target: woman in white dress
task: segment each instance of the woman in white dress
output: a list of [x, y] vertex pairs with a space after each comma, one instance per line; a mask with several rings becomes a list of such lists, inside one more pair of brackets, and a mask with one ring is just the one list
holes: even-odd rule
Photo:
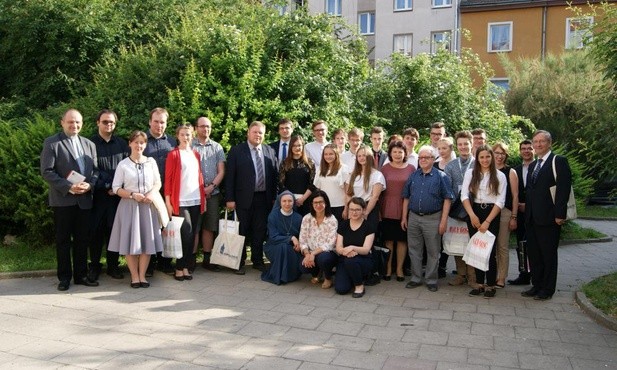
[[151, 255], [162, 251], [161, 227], [157, 213], [152, 207], [153, 199], [160, 196], [161, 180], [157, 165], [154, 159], [142, 155], [147, 143], [147, 135], [141, 131], [134, 131], [129, 138], [130, 155], [118, 164], [112, 185], [113, 192], [121, 198], [116, 214], [108, 247], [108, 250], [113, 251], [125, 256], [131, 276], [131, 288], [148, 288], [150, 285], [145, 276]]
[[314, 180], [315, 187], [323, 191], [327, 194], [330, 201], [331, 211], [338, 221], [342, 221], [342, 215], [345, 203], [345, 182], [348, 178], [349, 174], [349, 169], [341, 162], [339, 153], [335, 144], [327, 144], [324, 148], [319, 169], [316, 174]]

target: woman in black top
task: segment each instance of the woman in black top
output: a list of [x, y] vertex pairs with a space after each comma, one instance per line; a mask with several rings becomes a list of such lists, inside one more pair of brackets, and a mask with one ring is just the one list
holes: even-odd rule
[[372, 270], [373, 264], [370, 252], [374, 241], [375, 231], [369, 222], [364, 219], [364, 212], [366, 208], [366, 203], [361, 197], [354, 197], [348, 202], [347, 207], [349, 218], [340, 223], [337, 232], [336, 247], [336, 251], [339, 256], [335, 281], [335, 291], [340, 294], [345, 294], [353, 289], [352, 298], [360, 298], [365, 294], [364, 278], [369, 275]]
[[294, 194], [296, 199], [295, 204], [299, 213], [303, 216], [308, 213], [309, 209], [303, 204], [311, 195], [315, 188], [313, 184], [315, 175], [315, 166], [312, 160], [306, 156], [304, 148], [304, 140], [299, 136], [293, 136], [290, 141], [290, 146], [291, 154], [281, 163], [279, 171], [279, 193], [287, 190]]

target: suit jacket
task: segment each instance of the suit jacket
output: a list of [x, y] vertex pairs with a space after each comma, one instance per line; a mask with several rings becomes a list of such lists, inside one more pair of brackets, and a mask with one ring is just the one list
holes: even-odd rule
[[[385, 162], [385, 161], [388, 157], [388, 155], [386, 151], [380, 149], [378, 153], [379, 153], [379, 161], [375, 163], [377, 169], [380, 171], [383, 166]], [[371, 154], [374, 158], [374, 151], [372, 151]]]
[[[255, 190], [256, 175], [250, 148], [246, 141], [231, 148], [228, 154], [226, 165], [225, 181], [226, 197], [227, 202], [236, 202], [236, 208], [250, 208]], [[275, 202], [278, 177], [278, 161], [273, 148], [268, 145], [261, 144], [264, 159], [264, 163], [266, 192], [266, 199]]]
[[[269, 144], [269, 145], [274, 151], [275, 156], [277, 159], [279, 163], [281, 163], [283, 159], [279, 157], [278, 157], [280, 146], [280, 140], [278, 140], [274, 142]], [[287, 151], [287, 155], [291, 154], [290, 153], [290, 149], [289, 144], [288, 142]]]
[[95, 143], [83, 137], [78, 136], [84, 152], [85, 173], [81, 173], [86, 179], [84, 180], [90, 184], [91, 190], [85, 194], [77, 195], [69, 192], [72, 185], [67, 179], [68, 174], [73, 170], [77, 172], [81, 172], [79, 166], [72, 149], [72, 145], [69, 138], [63, 131], [45, 139], [40, 159], [40, 170], [42, 177], [46, 180], [49, 185], [48, 199], [50, 207], [58, 207], [78, 205], [82, 209], [91, 209], [93, 201], [93, 193], [98, 177], [98, 167]]
[[[555, 218], [565, 219], [567, 212], [567, 204], [572, 183], [571, 171], [566, 158], [551, 153], [543, 164], [535, 182], [532, 181], [532, 176], [538, 161], [535, 161], [530, 164], [527, 176], [527, 184], [525, 192], [526, 213], [525, 211], [526, 222], [538, 225], [555, 225]], [[553, 202], [549, 188], [556, 185], [556, 189], [555, 204]], [[557, 176], [557, 181], [555, 181], [552, 168], [552, 163], [554, 156]]]

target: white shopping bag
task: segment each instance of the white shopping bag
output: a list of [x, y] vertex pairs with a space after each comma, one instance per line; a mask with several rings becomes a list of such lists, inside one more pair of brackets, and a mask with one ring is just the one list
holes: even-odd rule
[[184, 221], [183, 217], [172, 216], [171, 220], [167, 224], [167, 225], [162, 231], [163, 249], [162, 256], [166, 258], [174, 258], [178, 259], [183, 257], [182, 248], [182, 244], [180, 230], [182, 225]]
[[485, 233], [479, 231], [474, 234], [470, 239], [466, 250], [463, 259], [467, 264], [486, 272], [489, 268], [489, 261], [491, 252], [496, 238], [494, 234], [487, 230]]
[[225, 214], [224, 219], [220, 219], [219, 222], [219, 234], [223, 233], [223, 231], [225, 231], [232, 234], [236, 234], [239, 235], [239, 227], [240, 223], [237, 219], [237, 214], [234, 210], [234, 220], [228, 220], [228, 211], [229, 210], [225, 209]]
[[470, 239], [469, 237], [467, 223], [448, 216], [447, 229], [443, 236], [443, 244], [444, 252], [452, 256], [463, 256]]

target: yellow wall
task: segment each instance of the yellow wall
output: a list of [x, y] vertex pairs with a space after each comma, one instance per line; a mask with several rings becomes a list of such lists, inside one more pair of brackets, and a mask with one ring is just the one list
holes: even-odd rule
[[[495, 78], [506, 78], [505, 72], [499, 62], [497, 53], [489, 53], [487, 49], [488, 23], [513, 21], [512, 30], [513, 34], [512, 41], [512, 51], [504, 53], [511, 59], [516, 59], [520, 57], [531, 58], [537, 58], [541, 57], [542, 29], [542, 7], [532, 7], [520, 9], [508, 9], [461, 13], [461, 27], [470, 32], [471, 37], [470, 41], [463, 37], [461, 47], [470, 48], [477, 53], [482, 61], [487, 62], [492, 66]], [[565, 47], [565, 41], [566, 19], [573, 17], [574, 13], [565, 6], [556, 6], [547, 8], [546, 41], [546, 53], [562, 53]], [[588, 6], [581, 6], [584, 12], [588, 11]]]

